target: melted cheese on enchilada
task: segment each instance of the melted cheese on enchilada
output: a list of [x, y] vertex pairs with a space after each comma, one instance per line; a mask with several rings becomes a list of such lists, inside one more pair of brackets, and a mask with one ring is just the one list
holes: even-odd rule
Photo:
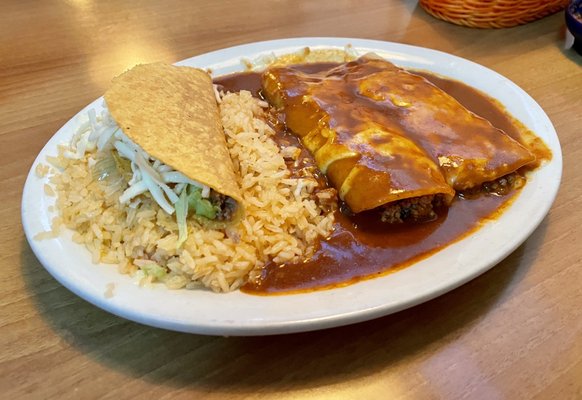
[[338, 191], [341, 199], [356, 213], [405, 199], [436, 195], [446, 203], [450, 202], [456, 190], [464, 190], [501, 177], [532, 161], [536, 158], [524, 147], [484, 119], [470, 112], [453, 98], [420, 76], [408, 72], [387, 61], [370, 55], [318, 73], [306, 73], [292, 66], [270, 68], [263, 75], [263, 92], [271, 103], [283, 109], [287, 125], [313, 154], [318, 166]]

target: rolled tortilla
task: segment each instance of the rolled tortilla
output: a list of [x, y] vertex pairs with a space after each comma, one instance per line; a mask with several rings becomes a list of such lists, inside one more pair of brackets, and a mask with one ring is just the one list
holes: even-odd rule
[[350, 68], [350, 73], [362, 76], [357, 82], [359, 95], [366, 97], [385, 110], [384, 115], [391, 116], [383, 121], [383, 125], [399, 129], [423, 148], [439, 166], [448, 184], [456, 190], [465, 190], [502, 177], [535, 160], [534, 154], [504, 132], [494, 126], [487, 120], [469, 111], [454, 98], [421, 76], [409, 72], [370, 53], [356, 61]]
[[448, 203], [457, 190], [467, 190], [506, 175], [533, 161], [534, 157], [530, 151], [484, 119], [470, 112], [452, 97], [420, 76], [408, 72], [376, 56], [369, 55], [315, 73], [304, 71], [301, 65], [269, 68], [263, 75], [263, 92], [270, 102], [284, 111], [287, 127], [297, 135], [314, 156], [318, 165], [338, 191], [340, 196], [355, 213], [396, 201], [424, 196], [442, 195]]
[[346, 84], [346, 79], [333, 77], [329, 78], [324, 73], [308, 74], [291, 66], [271, 68], [263, 74], [263, 91], [271, 103], [284, 109], [287, 127], [301, 138], [302, 142], [312, 153], [319, 168], [338, 191], [339, 196], [355, 214], [395, 202], [426, 197], [432, 202], [450, 203], [456, 193], [446, 182], [437, 164], [415, 142], [399, 131], [378, 123], [373, 117], [374, 109], [354, 95], [354, 89]]
[[211, 78], [204, 70], [188, 67], [174, 66], [161, 63], [154, 63], [137, 66], [115, 78], [104, 97], [110, 114], [126, 135], [152, 157], [170, 166], [189, 178], [209, 187], [218, 193], [236, 200], [236, 208], [228, 222], [233, 223], [241, 219], [244, 213], [241, 193], [227, 147]]

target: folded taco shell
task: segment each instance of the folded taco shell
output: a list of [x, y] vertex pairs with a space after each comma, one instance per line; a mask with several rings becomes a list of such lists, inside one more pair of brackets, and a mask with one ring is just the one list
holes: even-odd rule
[[115, 78], [104, 97], [109, 111], [113, 118], [127, 136], [151, 156], [179, 171], [189, 178], [208, 186], [219, 193], [230, 197], [236, 201], [238, 205], [233, 221], [241, 218], [243, 210], [241, 193], [227, 147], [211, 78], [207, 72], [195, 68], [169, 65], [161, 63], [139, 65]]

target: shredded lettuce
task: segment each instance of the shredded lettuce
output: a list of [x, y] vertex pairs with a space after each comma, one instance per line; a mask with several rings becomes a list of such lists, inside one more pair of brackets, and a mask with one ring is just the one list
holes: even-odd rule
[[166, 275], [167, 274], [166, 269], [155, 263], [149, 263], [142, 266], [141, 265], [141, 270], [144, 272], [146, 276], [152, 276], [157, 279], [159, 280], [163, 279]]
[[216, 218], [218, 207], [213, 205], [208, 199], [203, 198], [202, 189], [193, 185], [189, 185], [188, 190], [188, 206], [194, 211], [196, 215], [205, 217], [212, 220]]
[[178, 234], [177, 249], [186, 241], [188, 236], [187, 220], [190, 210], [194, 213], [196, 217], [203, 217], [202, 219], [214, 220], [216, 217], [219, 210], [219, 206], [213, 205], [209, 199], [203, 197], [204, 193], [204, 188], [201, 188], [195, 185], [185, 184], [185, 186], [182, 190], [178, 199], [173, 205], [176, 212], [176, 219], [178, 227]]
[[130, 180], [133, 174], [131, 167], [131, 163], [128, 159], [122, 158], [116, 151], [111, 151], [112, 156], [115, 162], [116, 167], [118, 171], [126, 183]]
[[188, 230], [186, 220], [188, 213], [189, 204], [187, 192], [186, 188], [184, 188], [181, 193], [178, 200], [174, 205], [176, 212], [176, 219], [178, 227], [179, 234], [178, 241], [176, 247], [178, 248], [186, 241], [188, 234]]
[[[132, 175], [130, 163], [127, 159], [122, 159], [115, 151], [104, 151], [99, 153], [94, 164], [91, 168], [93, 179], [98, 182], [105, 182], [104, 190], [108, 193], [114, 194], [112, 193], [124, 192], [128, 181]], [[144, 191], [148, 189], [145, 187]]]
[[92, 168], [92, 176], [94, 180], [99, 181], [105, 180], [117, 173], [116, 164], [114, 159], [111, 153], [107, 153], [104, 157], [99, 158], [95, 163]]

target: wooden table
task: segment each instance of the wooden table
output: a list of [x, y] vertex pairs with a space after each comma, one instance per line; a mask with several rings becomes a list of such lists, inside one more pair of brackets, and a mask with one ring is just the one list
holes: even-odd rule
[[[581, 56], [563, 49], [563, 13], [517, 28], [501, 30], [472, 30], [433, 19], [413, 1], [384, 0], [352, 1], [182, 1], [154, 2], [70, 0], [34, 1], [7, 0], [2, 3], [0, 18], [0, 258], [0, 397], [8, 399], [33, 398], [255, 398], [502, 399], [582, 399], [582, 178], [579, 165], [582, 158], [582, 79]], [[489, 272], [458, 289], [422, 305], [378, 320], [319, 332], [268, 337], [227, 338], [191, 335], [151, 328], [117, 318], [80, 299], [56, 282], [40, 265], [27, 244], [19, 218], [22, 187], [32, 161], [54, 132], [80, 109], [103, 93], [111, 78], [136, 63], [155, 61], [175, 62], [205, 52], [247, 42], [296, 36], [341, 36], [379, 39], [433, 48], [468, 58], [495, 70], [517, 83], [539, 102], [555, 125], [565, 153], [562, 187], [553, 208], [535, 233], [514, 253]]]

